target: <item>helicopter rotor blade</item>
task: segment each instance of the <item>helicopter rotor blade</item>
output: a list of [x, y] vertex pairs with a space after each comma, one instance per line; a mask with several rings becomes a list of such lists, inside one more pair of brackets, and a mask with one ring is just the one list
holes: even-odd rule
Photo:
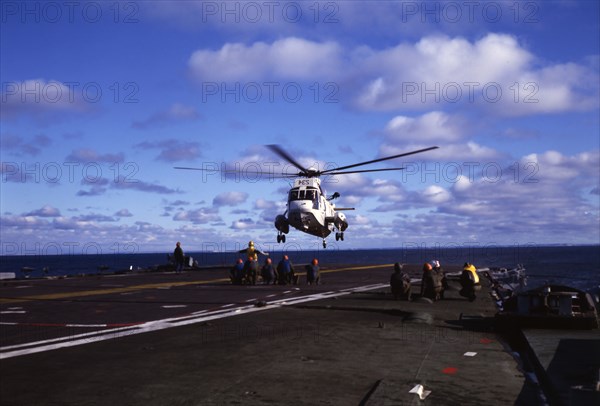
[[261, 171], [252, 172], [236, 170], [216, 170], [212, 168], [182, 167], [174, 167], [175, 169], [186, 170], [221, 172], [227, 175], [242, 173], [246, 175], [265, 176], [269, 179], [279, 178], [310, 177], [318, 177], [322, 175], [338, 175], [359, 173], [378, 172], [403, 170], [406, 168], [390, 168], [363, 170], [345, 171], [348, 169], [398, 158], [436, 149], [440, 147], [435, 146], [413, 151], [354, 164], [326, 170], [322, 171], [310, 171], [297, 162], [291, 155], [278, 145], [272, 144], [266, 146], [277, 155], [301, 171], [296, 174], [275, 174], [271, 172], [259, 172]]
[[188, 167], [173, 167], [174, 169], [185, 170], [205, 171], [207, 171], [210, 169], [206, 168]]
[[228, 176], [233, 176], [241, 174], [248, 180], [253, 182], [261, 180], [284, 179], [296, 178], [299, 175], [295, 174], [286, 174], [282, 173], [280, 174], [269, 172], [262, 172], [240, 171], [229, 170], [221, 172]]
[[294, 166], [302, 172], [297, 176], [303, 176], [303, 174], [307, 174], [308, 170], [301, 165], [296, 161], [295, 162], [294, 158], [290, 155], [278, 145], [274, 144], [269, 144], [271, 145], [267, 145], [268, 148], [282, 158]]
[[[250, 176], [264, 177], [265, 180], [294, 178], [298, 176], [297, 174], [291, 174], [267, 172], [253, 171], [249, 171], [229, 169], [224, 170], [211, 168], [184, 167], [183, 167], [174, 167], [172, 168], [182, 170], [205, 171], [214, 173], [219, 172], [226, 176], [230, 176], [238, 174], [242, 174], [247, 177]], [[252, 178], [253, 181], [258, 180], [264, 180], [261, 178], [256, 179]]]
[[321, 172], [321, 174], [328, 174], [332, 172], [342, 171], [346, 169], [350, 169], [356, 167], [375, 163], [402, 157], [432, 150], [439, 148], [438, 146], [430, 147], [418, 150], [400, 154], [396, 155], [372, 160], [355, 164], [350, 165], [328, 170]]
[[405, 168], [384, 168], [382, 169], [363, 170], [347, 171], [342, 171], [328, 172], [324, 174], [327, 175], [340, 175], [351, 174], [360, 173], [377, 172], [390, 171], [394, 171], [405, 170]]

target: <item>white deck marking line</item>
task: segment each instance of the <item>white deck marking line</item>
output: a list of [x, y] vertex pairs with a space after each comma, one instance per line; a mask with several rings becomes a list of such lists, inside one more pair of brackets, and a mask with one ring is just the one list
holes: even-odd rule
[[[48, 344], [53, 343], [75, 339], [79, 339], [88, 337], [100, 334], [109, 332], [112, 334], [119, 331], [131, 329], [132, 326], [128, 327], [114, 328], [105, 330], [101, 330], [64, 337], [59, 337], [52, 339], [45, 340], [34, 342], [13, 345], [4, 347], [0, 347], [0, 351], [4, 351], [13, 349], [29, 347], [42, 346], [37, 348], [43, 348], [43, 346]], [[5, 353], [0, 353], [0, 359], [4, 359]], [[34, 351], [33, 353], [43, 351]], [[10, 356], [5, 357], [10, 359]], [[6, 353], [8, 355], [12, 353]]]
[[[295, 304], [343, 295], [380, 288], [389, 286], [386, 284], [377, 284], [359, 287], [308, 295], [295, 298], [289, 298], [271, 302], [264, 307], [244, 306], [225, 311], [221, 309], [193, 317], [189, 315], [173, 318], [151, 321], [132, 326], [106, 329], [71, 336], [14, 345], [0, 348], [0, 360], [9, 358], [76, 346], [134, 335], [209, 321], [239, 315], [268, 310], [286, 305]], [[229, 307], [234, 305], [230, 304], [221, 307]]]
[[126, 327], [130, 327], [142, 324], [142, 322], [136, 323], [110, 323], [92, 324], [70, 323], [46, 323], [24, 322], [0, 322], [0, 325], [14, 325], [32, 327], [66, 327], [89, 328], [95, 328], [100, 327], [105, 328]]
[[203, 314], [208, 312], [208, 310], [199, 310], [201, 311], [197, 311], [190, 314], [191, 315], [196, 315]]

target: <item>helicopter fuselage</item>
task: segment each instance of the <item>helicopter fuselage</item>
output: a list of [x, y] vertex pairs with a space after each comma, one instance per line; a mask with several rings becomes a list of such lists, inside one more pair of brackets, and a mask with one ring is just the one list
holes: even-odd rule
[[290, 190], [288, 194], [287, 209], [286, 214], [277, 216], [275, 223], [276, 227], [280, 233], [287, 234], [290, 225], [291, 226], [302, 232], [319, 237], [326, 238], [336, 227], [341, 231], [346, 229], [348, 225], [344, 214], [336, 212], [335, 207], [326, 197], [320, 185], [320, 180], [317, 178], [302, 178], [295, 180], [294, 185]]

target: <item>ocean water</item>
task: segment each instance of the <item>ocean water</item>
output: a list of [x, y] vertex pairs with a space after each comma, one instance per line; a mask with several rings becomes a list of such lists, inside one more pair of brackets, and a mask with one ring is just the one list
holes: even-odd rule
[[[307, 263], [313, 258], [317, 257], [322, 265], [362, 264], [415, 263], [423, 263], [435, 259], [440, 261], [442, 265], [461, 265], [465, 262], [474, 263], [478, 268], [487, 267], [504, 267], [511, 268], [519, 264], [524, 264], [530, 287], [542, 285], [546, 282], [567, 285], [585, 289], [600, 286], [600, 246], [552, 246], [523, 245], [519, 246], [457, 247], [444, 247], [424, 248], [416, 246], [394, 249], [364, 250], [342, 250], [334, 248], [307, 250], [270, 251], [270, 255], [275, 260], [279, 260], [286, 252], [296, 264]], [[145, 269], [167, 264], [167, 253], [142, 253], [138, 254], [68, 255], [0, 256], [0, 272], [14, 272], [17, 278], [52, 276], [105, 273], [134, 269]], [[201, 266], [231, 266], [240, 255], [236, 252], [188, 252]], [[21, 272], [22, 267], [34, 268], [29, 272]]]

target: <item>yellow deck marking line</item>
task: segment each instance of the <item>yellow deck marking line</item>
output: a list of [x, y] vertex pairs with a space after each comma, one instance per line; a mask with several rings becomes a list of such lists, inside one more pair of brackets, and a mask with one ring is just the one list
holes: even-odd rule
[[[93, 296], [120, 293], [124, 293], [136, 291], [163, 288], [205, 284], [223, 282], [228, 282], [230, 278], [222, 278], [220, 279], [215, 279], [199, 281], [166, 282], [149, 284], [136, 285], [125, 287], [111, 288], [85, 291], [67, 292], [30, 296], [11, 298], [0, 298], [0, 304], [11, 303], [18, 303], [39, 300], [54, 300]], [[322, 273], [329, 273], [380, 268], [393, 266], [393, 264], [387, 264], [383, 265], [377, 265], [354, 267], [326, 270], [320, 272]]]
[[204, 284], [229, 281], [229, 279], [221, 278], [223, 279], [217, 279], [201, 281], [164, 282], [162, 283], [135, 285], [127, 287], [113, 288], [85, 291], [67, 292], [30, 296], [15, 298], [1, 298], [0, 303], [13, 303], [40, 300], [51, 300], [90, 296], [110, 294], [131, 292], [133, 291], [149, 289], [155, 289], [167, 287], [174, 287], [200, 284]]

